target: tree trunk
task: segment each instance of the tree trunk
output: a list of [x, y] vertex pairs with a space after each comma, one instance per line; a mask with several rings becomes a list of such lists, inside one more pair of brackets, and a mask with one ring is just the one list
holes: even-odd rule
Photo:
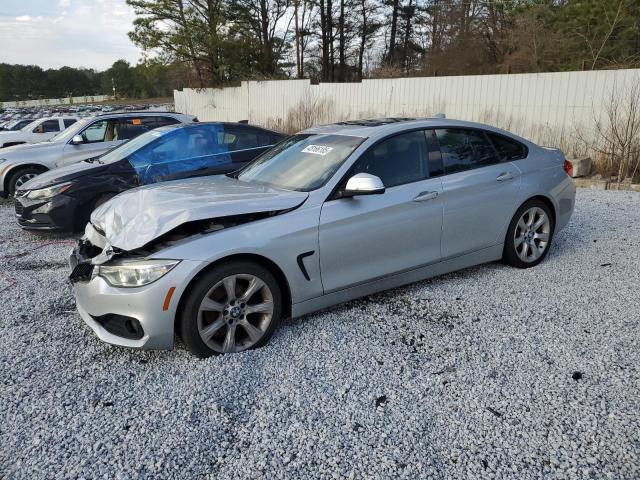
[[394, 64], [395, 55], [396, 39], [397, 25], [399, 6], [399, 0], [394, 0], [393, 2], [392, 19], [390, 37], [388, 55], [388, 64]]
[[335, 72], [334, 65], [335, 67], [334, 54], [334, 36], [333, 29], [332, 6], [332, 0], [327, 0], [327, 10], [326, 14], [327, 22], [327, 30], [329, 46], [329, 78], [331, 82], [335, 81]]
[[338, 81], [343, 82], [345, 81], [345, 39], [345, 0], [340, 0], [340, 6], [339, 29], [339, 64]]
[[404, 69], [405, 73], [408, 71], [408, 63], [407, 61], [408, 47], [411, 30], [411, 20], [413, 15], [412, 6], [412, 0], [409, 0], [409, 4], [407, 9], [405, 29], [404, 33], [403, 46], [402, 57], [401, 64]]
[[359, 49], [358, 56], [358, 77], [361, 82], [363, 78], [363, 57], [366, 44], [367, 36], [367, 29], [368, 31], [367, 21], [366, 0], [361, 0], [362, 14], [362, 29]]
[[320, 16], [321, 32], [322, 54], [321, 64], [322, 66], [322, 71], [321, 76], [323, 81], [328, 81], [329, 77], [329, 49], [328, 42], [329, 36], [327, 31], [327, 27], [328, 23], [325, 8], [325, 0], [320, 0]]
[[271, 75], [275, 73], [275, 68], [273, 64], [271, 43], [269, 37], [269, 21], [267, 0], [260, 0], [260, 24], [261, 32], [262, 54], [262, 69], [264, 73]]
[[301, 60], [300, 43], [300, 38], [299, 21], [298, 14], [299, 0], [294, 0], [295, 37], [296, 59], [297, 78], [300, 79], [302, 78]]

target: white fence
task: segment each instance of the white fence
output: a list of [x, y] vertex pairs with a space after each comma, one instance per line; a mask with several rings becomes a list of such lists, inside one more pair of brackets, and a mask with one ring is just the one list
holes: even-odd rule
[[29, 100], [13, 102], [0, 102], [0, 107], [3, 108], [38, 107], [62, 105], [83, 104], [107, 101], [112, 99], [112, 96], [104, 95], [97, 95], [93, 96], [69, 97], [64, 98]]
[[426, 116], [441, 112], [452, 118], [483, 122], [505, 128], [539, 143], [574, 149], [578, 130], [588, 132], [605, 108], [612, 93], [622, 93], [634, 82], [640, 82], [640, 69], [499, 75], [436, 77], [364, 80], [360, 83], [323, 83], [311, 86], [309, 80], [257, 81], [242, 82], [241, 86], [216, 89], [174, 91], [175, 111], [197, 115], [200, 120], [236, 121], [245, 119], [252, 123], [292, 131], [313, 125], [348, 119], [387, 116]]

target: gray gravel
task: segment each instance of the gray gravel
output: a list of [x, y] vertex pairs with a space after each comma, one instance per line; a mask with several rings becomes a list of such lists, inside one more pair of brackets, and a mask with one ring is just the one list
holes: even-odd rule
[[101, 344], [75, 312], [65, 264], [69, 244], [59, 238], [30, 235], [16, 228], [9, 203], [0, 206], [0, 478], [455, 478], [640, 478], [640, 292], [640, 193], [579, 190], [577, 210], [569, 227], [557, 236], [547, 261], [535, 268], [523, 271], [492, 263], [349, 303], [333, 309], [285, 323], [267, 347], [257, 351], [203, 360], [193, 358], [180, 346], [172, 352], [133, 351]]

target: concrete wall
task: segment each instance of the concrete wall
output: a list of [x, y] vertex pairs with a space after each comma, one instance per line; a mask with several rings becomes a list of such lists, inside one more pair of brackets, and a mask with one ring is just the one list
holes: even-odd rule
[[101, 95], [94, 96], [70, 97], [64, 98], [29, 100], [14, 102], [0, 102], [0, 107], [4, 108], [35, 107], [40, 107], [62, 105], [82, 104], [107, 101], [113, 98], [111, 96]]

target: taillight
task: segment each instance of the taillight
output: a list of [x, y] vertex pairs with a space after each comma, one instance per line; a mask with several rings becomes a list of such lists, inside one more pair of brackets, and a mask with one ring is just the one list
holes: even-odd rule
[[573, 165], [569, 161], [565, 159], [564, 161], [563, 168], [566, 173], [571, 177], [573, 176]]

